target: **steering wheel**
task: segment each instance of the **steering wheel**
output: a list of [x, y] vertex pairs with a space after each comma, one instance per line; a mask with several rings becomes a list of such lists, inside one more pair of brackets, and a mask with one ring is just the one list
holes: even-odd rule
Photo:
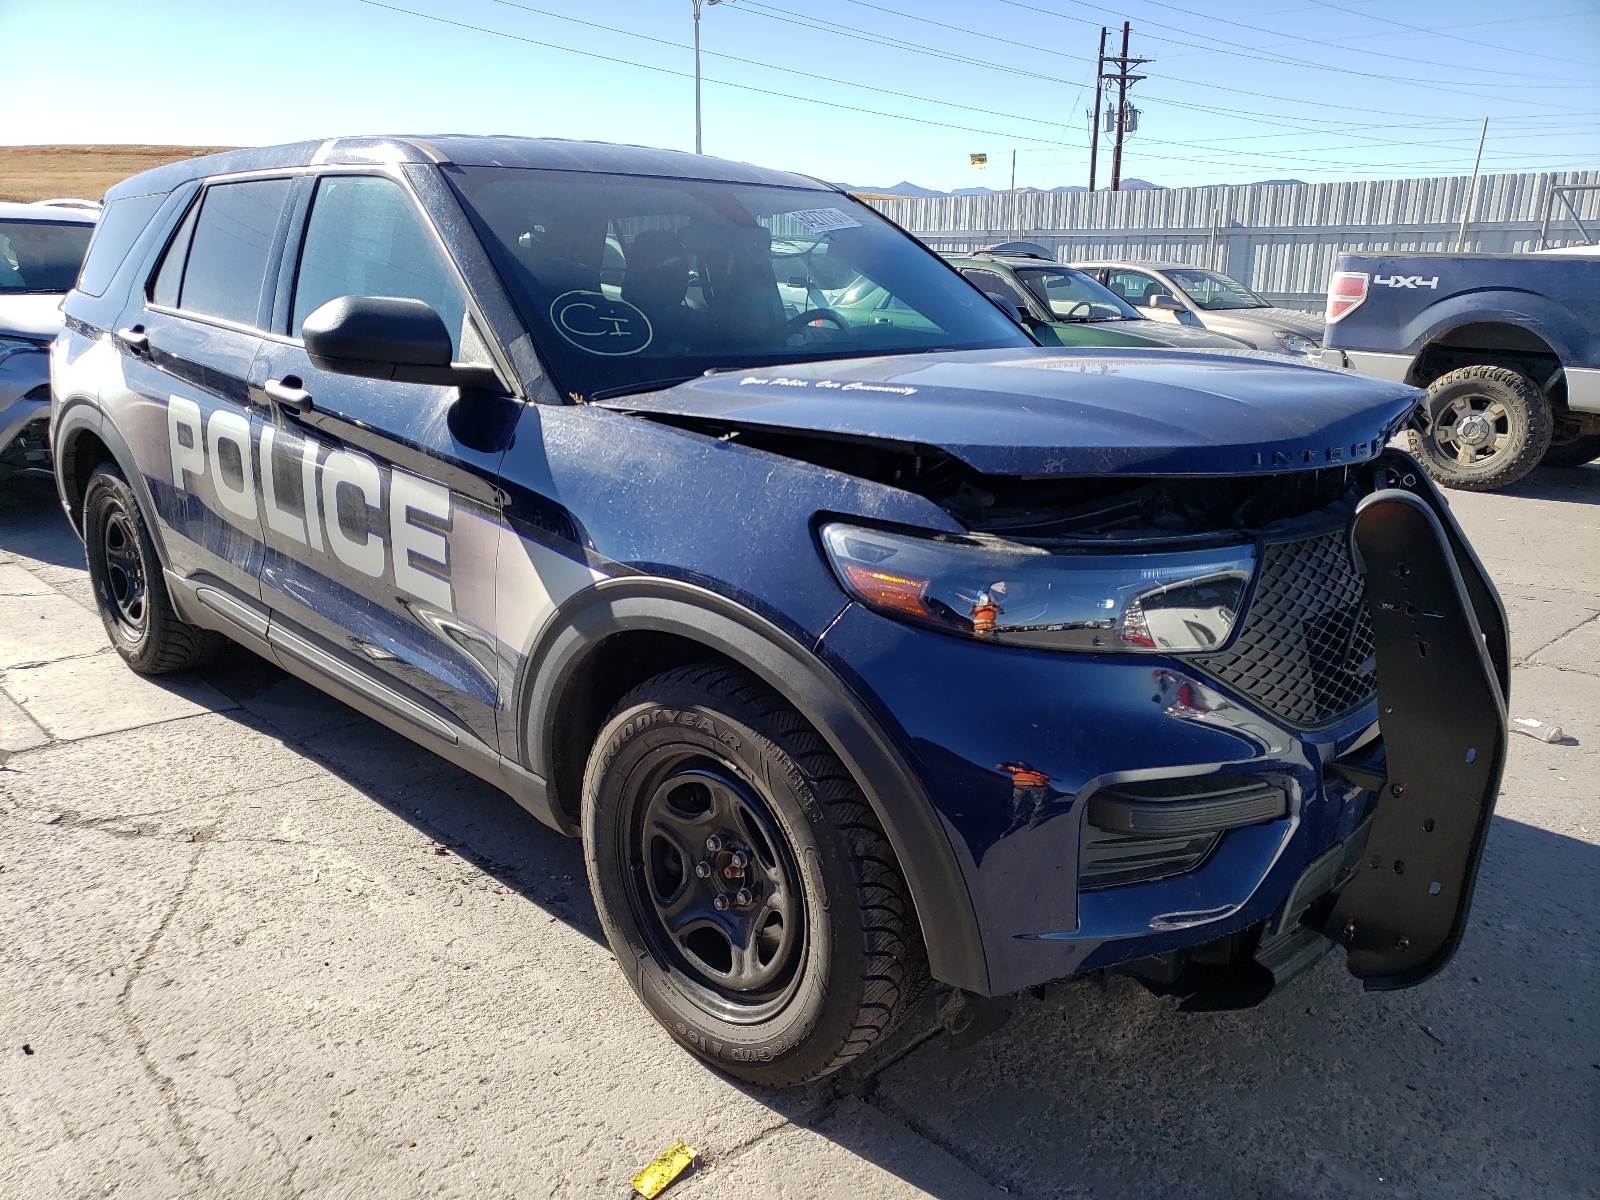
[[1074, 303], [1066, 314], [1057, 314], [1058, 319], [1065, 320], [1074, 320], [1080, 317], [1086, 318], [1092, 316], [1093, 310], [1091, 303], [1087, 301], [1079, 301]]
[[827, 308], [814, 308], [802, 312], [787, 321], [785, 326], [786, 332], [790, 334], [818, 319], [823, 319], [833, 322], [840, 331], [847, 331], [850, 327], [842, 317], [832, 310]]

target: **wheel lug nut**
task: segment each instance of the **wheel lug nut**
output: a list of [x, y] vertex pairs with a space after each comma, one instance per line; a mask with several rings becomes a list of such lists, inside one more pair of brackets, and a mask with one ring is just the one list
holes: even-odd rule
[[733, 853], [730, 859], [730, 866], [737, 870], [743, 869], [749, 863], [749, 857], [745, 851], [741, 850]]
[[719, 834], [714, 834], [707, 838], [706, 845], [709, 851], [714, 853], [722, 849], [725, 842], [723, 835]]
[[702, 879], [710, 878], [713, 869], [709, 861], [702, 861], [696, 865], [694, 871], [695, 875]]
[[713, 903], [714, 908], [718, 911], [726, 911], [730, 905], [730, 901], [728, 896], [724, 894], [719, 894], [714, 898]]
[[734, 903], [740, 907], [748, 907], [753, 901], [754, 897], [752, 891], [748, 888], [742, 888], [734, 895]]

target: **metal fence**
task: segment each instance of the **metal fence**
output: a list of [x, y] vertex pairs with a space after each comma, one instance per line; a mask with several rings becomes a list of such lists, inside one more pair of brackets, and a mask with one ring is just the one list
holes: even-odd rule
[[[871, 201], [876, 207], [939, 251], [960, 252], [1018, 237], [1048, 246], [1062, 262], [1104, 258], [1176, 261], [1218, 270], [1243, 281], [1277, 304], [1319, 311], [1338, 252], [1455, 251], [1465, 209], [1465, 252], [1523, 253], [1537, 248], [1553, 186], [1600, 185], [1600, 171], [1480, 175], [1474, 188], [1469, 177], [1278, 185], [1255, 185], [1091, 193], [1013, 193]], [[1583, 240], [1566, 209], [1558, 205], [1549, 215], [1548, 246]], [[1573, 194], [1577, 214], [1590, 229], [1600, 218], [1600, 191]]]

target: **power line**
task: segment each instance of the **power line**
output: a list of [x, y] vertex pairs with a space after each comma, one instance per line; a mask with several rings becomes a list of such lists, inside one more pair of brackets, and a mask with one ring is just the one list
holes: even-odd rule
[[[1449, 80], [1415, 79], [1328, 65], [1281, 55], [1271, 55], [1254, 52], [1249, 49], [1237, 49], [1205, 34], [1156, 22], [1147, 21], [1142, 23], [1218, 43], [1214, 46], [1197, 46], [1193, 43], [1146, 32], [1144, 36], [1154, 40], [1191, 47], [1213, 53], [1296, 66], [1323, 71], [1381, 80], [1389, 83], [1440, 90], [1475, 98], [1503, 102], [1508, 98], [1487, 96], [1448, 86]], [[1094, 24], [1085, 18], [1077, 17], [1017, 0], [995, 0], [999, 3], [1080, 24]], [[1156, 6], [1203, 17], [1210, 20], [1251, 29], [1257, 27], [1219, 17], [1214, 17], [1155, 0], [1144, 0]], [[1561, 85], [1549, 85], [1559, 90], [1571, 88], [1592, 88], [1594, 83], [1584, 80], [1566, 80], [1564, 76]], [[1515, 84], [1496, 84], [1484, 82], [1480, 86], [1527, 88], [1547, 86], [1529, 84], [1525, 79]], [[1298, 41], [1339, 50], [1349, 49], [1310, 39], [1294, 38]], [[1066, 1], [1095, 12], [1095, 6], [1082, 0]], [[1566, 107], [1543, 101], [1517, 101], [1521, 103], [1539, 104], [1554, 108]], [[1434, 65], [1449, 68], [1450, 64], [1430, 63]], [[862, 0], [846, 0], [856, 4]], [[1386, 57], [1402, 57], [1391, 55], [1382, 55]]]
[[[357, 3], [454, 27], [606, 62], [686, 79], [693, 79], [692, 73], [635, 61], [575, 48], [382, 3], [377, 0], [356, 0]], [[1059, 141], [1001, 131], [965, 126], [947, 122], [878, 110], [707, 77], [703, 81], [748, 92], [874, 116], [990, 136], [1054, 146]]]
[[1558, 61], [1581, 66], [1593, 66], [1589, 63], [1551, 55], [1546, 52], [1522, 51], [1462, 37], [1444, 30], [1427, 30], [1368, 13], [1363, 13], [1321, 0], [1309, 0], [1309, 2], [1325, 8], [1419, 33], [1446, 38], [1472, 45], [1504, 52], [1508, 51], [1543, 60]]

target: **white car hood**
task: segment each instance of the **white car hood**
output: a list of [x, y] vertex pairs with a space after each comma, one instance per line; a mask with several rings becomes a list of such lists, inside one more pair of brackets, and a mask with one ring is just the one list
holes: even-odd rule
[[11, 334], [40, 339], [50, 339], [60, 332], [64, 319], [61, 307], [64, 298], [63, 294], [42, 294], [8, 295], [0, 294], [0, 336]]

